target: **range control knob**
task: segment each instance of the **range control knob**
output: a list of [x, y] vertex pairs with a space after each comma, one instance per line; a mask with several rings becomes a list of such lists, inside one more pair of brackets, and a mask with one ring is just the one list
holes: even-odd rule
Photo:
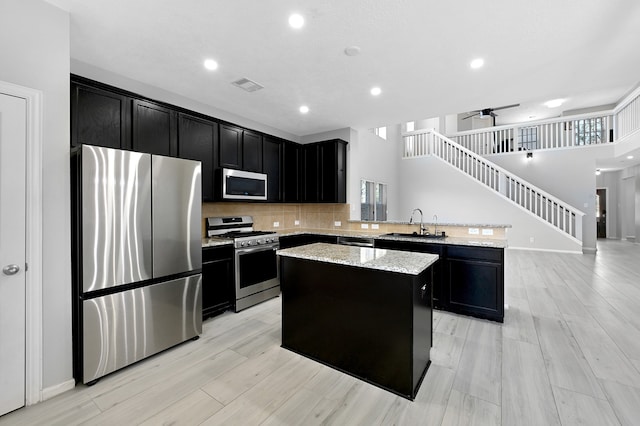
[[240, 244], [241, 248], [242, 247], [246, 246], [246, 242], [242, 241]]

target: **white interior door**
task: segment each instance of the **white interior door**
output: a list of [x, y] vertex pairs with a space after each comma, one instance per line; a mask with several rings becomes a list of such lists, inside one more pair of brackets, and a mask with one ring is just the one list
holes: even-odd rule
[[0, 319], [0, 416], [25, 405], [25, 281], [26, 234], [25, 230], [26, 174], [26, 99], [7, 95], [0, 93]]

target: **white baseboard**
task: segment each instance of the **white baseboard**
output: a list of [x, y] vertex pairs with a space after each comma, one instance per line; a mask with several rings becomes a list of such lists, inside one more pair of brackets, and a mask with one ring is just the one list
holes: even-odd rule
[[509, 246], [508, 249], [519, 250], [526, 250], [544, 252], [562, 253], [573, 254], [583, 254], [583, 251], [563, 250], [550, 249], [542, 248], [520, 247], [514, 246]]
[[43, 389], [41, 393], [41, 401], [47, 400], [74, 388], [76, 384], [74, 379], [69, 380], [56, 385]]

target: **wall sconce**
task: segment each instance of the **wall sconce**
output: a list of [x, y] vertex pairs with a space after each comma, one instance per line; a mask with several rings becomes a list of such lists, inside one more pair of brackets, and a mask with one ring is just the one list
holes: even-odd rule
[[527, 152], [526, 155], [526, 159], [527, 161], [531, 161], [533, 158], [533, 153], [531, 152]]

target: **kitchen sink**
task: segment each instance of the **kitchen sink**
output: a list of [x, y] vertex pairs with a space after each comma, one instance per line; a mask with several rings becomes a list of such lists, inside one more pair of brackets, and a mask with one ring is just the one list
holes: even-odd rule
[[437, 234], [429, 234], [431, 233], [423, 234], [419, 234], [416, 232], [412, 232], [414, 233], [390, 233], [384, 234], [384, 236], [397, 237], [408, 237], [412, 238], [433, 239], [443, 239], [446, 237], [444, 232]]

